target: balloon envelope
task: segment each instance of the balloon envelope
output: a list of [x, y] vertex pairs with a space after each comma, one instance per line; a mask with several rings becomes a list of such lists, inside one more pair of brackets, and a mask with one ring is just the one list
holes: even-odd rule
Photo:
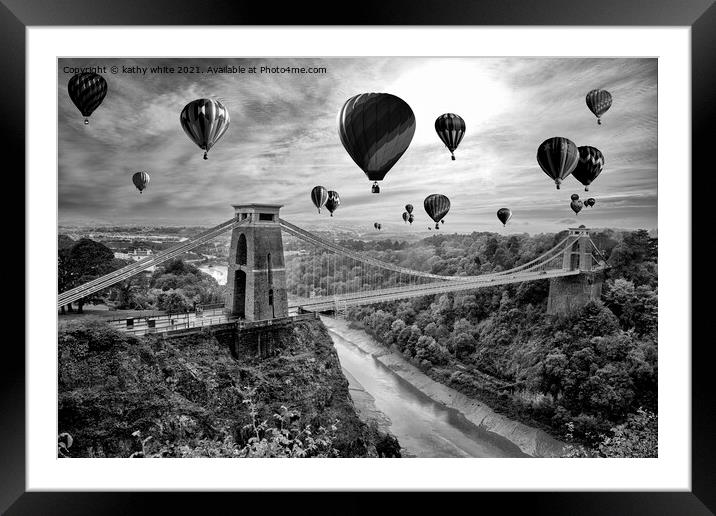
[[561, 181], [571, 173], [577, 165], [579, 158], [579, 152], [576, 144], [567, 138], [559, 137], [554, 137], [544, 141], [539, 147], [537, 153], [537, 160], [540, 166], [545, 173], [554, 180], [558, 190], [560, 187]]
[[406, 204], [405, 206], [405, 210], [409, 213], [407, 214], [412, 214], [414, 208], [412, 204]]
[[424, 208], [427, 213], [436, 223], [436, 228], [439, 228], [439, 222], [448, 212], [450, 208], [450, 200], [445, 195], [439, 194], [431, 194], [424, 199]]
[[[107, 92], [107, 84], [105, 80], [101, 75], [91, 72], [75, 74], [68, 82], [68, 92], [71, 100], [80, 111], [83, 116], [89, 117], [93, 112], [101, 103], [105, 97]], [[86, 117], [85, 124], [89, 123]]]
[[570, 199], [574, 201], [579, 199], [579, 195], [577, 194], [572, 194]]
[[201, 98], [188, 103], [183, 109], [180, 115], [180, 119], [181, 125], [184, 131], [195, 144], [205, 151], [203, 159], [207, 159], [207, 153], [218, 141], [224, 134], [228, 128], [230, 121], [229, 112], [222, 103], [215, 99]]
[[416, 123], [413, 111], [407, 103], [398, 97], [387, 93], [366, 93], [356, 95], [347, 100], [340, 111], [338, 121], [339, 137], [344, 147], [353, 160], [364, 172], [371, 181], [381, 181], [407, 149], [414, 135]]
[[135, 186], [141, 193], [148, 185], [150, 181], [150, 177], [148, 173], [143, 171], [133, 173], [132, 181]]
[[321, 207], [325, 206], [328, 196], [328, 192], [326, 188], [320, 185], [314, 187], [311, 192], [311, 199], [313, 203], [317, 208], [319, 214]]
[[505, 226], [512, 216], [512, 211], [508, 208], [500, 208], [497, 212], [497, 217]]
[[330, 190], [326, 193], [328, 194], [327, 199], [325, 205], [326, 209], [328, 209], [332, 217], [334, 211], [339, 207], [340, 203], [340, 198], [338, 192]]
[[590, 207], [592, 207], [595, 205], [596, 201], [594, 198], [589, 198], [583, 203], [586, 205]]
[[598, 124], [601, 124], [601, 116], [612, 106], [612, 96], [607, 90], [595, 89], [587, 93], [585, 100], [588, 107], [597, 118]]
[[583, 202], [580, 200], [573, 200], [570, 204], [571, 209], [577, 214], [582, 210], [583, 206]]
[[402, 219], [405, 221], [403, 222], [407, 222], [410, 216], [411, 215], [407, 212], [403, 212], [402, 217]]
[[585, 191], [589, 191], [589, 186], [601, 172], [605, 163], [603, 154], [597, 148], [589, 146], [582, 146], [578, 148], [579, 154], [579, 159], [577, 165], [572, 173], [573, 176], [585, 186]]
[[414, 215], [410, 214], [409, 219], [408, 217], [408, 221], [411, 225], [413, 223], [414, 219]]
[[439, 116], [435, 121], [435, 129], [442, 142], [443, 142], [451, 153], [452, 160], [455, 160], [454, 152], [457, 148], [464, 136], [466, 127], [464, 120], [458, 115], [451, 113], [446, 113]]

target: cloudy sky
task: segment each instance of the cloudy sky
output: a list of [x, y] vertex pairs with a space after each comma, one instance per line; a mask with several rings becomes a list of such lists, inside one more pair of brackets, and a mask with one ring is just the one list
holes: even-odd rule
[[[58, 198], [60, 224], [123, 224], [214, 225], [232, 216], [231, 204], [254, 202], [283, 203], [282, 216], [296, 224], [324, 229], [331, 225], [369, 230], [377, 220], [389, 232], [405, 230], [401, 215], [406, 202], [416, 206], [416, 221], [411, 229], [429, 234], [422, 201], [431, 192], [449, 196], [452, 204], [443, 229], [460, 232], [500, 230], [495, 211], [508, 206], [514, 213], [506, 232], [554, 232], [580, 222], [590, 227], [657, 228], [657, 61], [653, 59], [497, 58], [382, 58], [296, 59], [60, 59], [58, 69], [58, 105], [59, 143]], [[381, 184], [381, 195], [370, 194], [370, 182], [344, 150], [337, 132], [337, 114], [348, 97], [365, 92], [386, 92], [399, 96], [409, 104], [416, 115], [416, 132], [410, 147]], [[567, 137], [577, 144], [597, 147], [605, 154], [606, 168], [589, 189], [597, 204], [575, 216], [568, 206], [572, 192], [586, 198], [583, 186], [570, 176], [559, 191], [536, 163], [536, 149], [543, 140], [555, 136]], [[183, 133], [178, 116], [187, 102], [202, 97], [220, 98], [231, 114], [229, 129], [203, 161], [203, 152]], [[107, 66], [108, 94], [87, 125], [67, 94], [68, 67]], [[108, 73], [111, 66], [124, 66], [325, 66], [326, 74], [196, 74]], [[453, 161], [434, 130], [435, 117], [449, 111], [463, 116], [468, 129]], [[308, 194], [318, 184], [340, 192], [342, 203], [331, 220], [326, 212], [317, 214]], [[615, 101], [599, 127], [583, 96], [593, 88], [609, 89]], [[150, 173], [151, 185], [140, 197], [130, 178], [139, 169]]]

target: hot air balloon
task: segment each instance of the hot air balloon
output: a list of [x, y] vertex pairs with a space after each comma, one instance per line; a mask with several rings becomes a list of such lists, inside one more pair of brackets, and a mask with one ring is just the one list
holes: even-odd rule
[[607, 90], [595, 89], [588, 92], [585, 99], [588, 107], [597, 118], [598, 125], [601, 125], [601, 116], [612, 106], [612, 96]]
[[314, 187], [311, 192], [311, 199], [313, 203], [317, 208], [320, 214], [321, 207], [325, 205], [328, 197], [328, 192], [326, 188], [320, 185]]
[[576, 144], [567, 138], [559, 137], [554, 137], [544, 141], [539, 147], [537, 153], [537, 161], [544, 172], [555, 181], [558, 190], [560, 187], [561, 181], [571, 173], [577, 165], [579, 158], [579, 152]]
[[339, 136], [344, 147], [353, 160], [373, 182], [372, 193], [380, 193], [380, 188], [377, 182], [383, 180], [387, 173], [406, 151], [414, 135], [416, 122], [413, 112], [409, 105], [397, 96], [385, 93], [366, 93], [356, 95], [347, 100], [340, 111], [338, 120]]
[[497, 212], [497, 216], [499, 220], [503, 223], [503, 227], [507, 225], [506, 224], [510, 219], [512, 217], [512, 213], [510, 209], [508, 208], [500, 208]]
[[578, 200], [579, 199], [579, 195], [577, 194], [572, 194], [571, 196], [571, 200], [574, 201]]
[[376, 222], [374, 222], [374, 227], [376, 230], [379, 229], [379, 224]]
[[450, 208], [450, 200], [445, 195], [439, 194], [431, 194], [424, 199], [424, 208], [428, 215], [432, 218], [435, 223], [435, 228], [439, 230], [439, 222], [448, 212]]
[[414, 220], [414, 215], [410, 214], [409, 219], [408, 217], [408, 221], [412, 226], [412, 224]]
[[466, 126], [464, 120], [458, 115], [451, 113], [446, 113], [439, 116], [435, 121], [435, 130], [442, 141], [451, 153], [452, 160], [455, 160], [454, 152], [463, 138], [465, 133]]
[[405, 209], [408, 214], [412, 214], [414, 208], [412, 204], [406, 204], [405, 207]]
[[402, 218], [404, 221], [404, 223], [407, 223], [408, 220], [410, 216], [411, 215], [407, 212], [403, 212], [402, 217]]
[[332, 218], [334, 212], [340, 205], [340, 198], [338, 192], [331, 190], [327, 192], [327, 199], [325, 203], [325, 207], [329, 210]]
[[596, 201], [594, 198], [589, 198], [585, 201], [584, 202], [585, 206], [592, 207], [595, 205]]
[[107, 84], [105, 80], [101, 75], [91, 72], [77, 73], [68, 81], [68, 92], [71, 100], [80, 111], [85, 118], [84, 125], [90, 124], [88, 118], [101, 103], [105, 97], [107, 92]]
[[208, 152], [217, 142], [221, 138], [228, 128], [230, 121], [229, 113], [222, 103], [217, 100], [205, 98], [201, 98], [188, 103], [183, 109], [180, 116], [180, 120], [182, 128], [192, 141], [204, 151], [204, 160], [208, 159]]
[[147, 187], [150, 181], [150, 177], [148, 173], [143, 171], [140, 171], [133, 174], [132, 179], [133, 183], [140, 192], [140, 195], [143, 190]]
[[378, 225], [378, 230], [381, 230], [382, 229], [382, 225], [380, 222]]
[[604, 164], [604, 156], [597, 148], [589, 146], [578, 147], [579, 155], [578, 163], [572, 173], [573, 176], [585, 186], [585, 191], [589, 191], [589, 186], [602, 171]]
[[577, 214], [582, 210], [583, 206], [583, 202], [580, 200], [572, 200], [570, 204], [571, 209]]

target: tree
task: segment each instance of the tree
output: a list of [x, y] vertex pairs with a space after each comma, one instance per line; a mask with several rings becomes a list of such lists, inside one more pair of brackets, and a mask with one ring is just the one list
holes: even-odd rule
[[[58, 287], [61, 292], [80, 285], [115, 270], [119, 265], [115, 260], [112, 250], [100, 243], [87, 238], [82, 238], [70, 247], [61, 249], [58, 255]], [[87, 302], [87, 298], [78, 299], [78, 312], [82, 313], [83, 305]]]
[[643, 285], [656, 286], [657, 280], [656, 257], [657, 249], [656, 240], [651, 238], [646, 230], [638, 230], [625, 235], [622, 241], [614, 248], [608, 262], [612, 267], [608, 274], [613, 278], [624, 278], [631, 281], [636, 285]]

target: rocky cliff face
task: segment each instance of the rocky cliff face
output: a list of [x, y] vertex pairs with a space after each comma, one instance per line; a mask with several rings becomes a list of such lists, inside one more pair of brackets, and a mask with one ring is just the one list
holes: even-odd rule
[[[69, 453], [71, 457], [188, 456], [236, 456], [237, 450], [245, 449], [256, 432], [253, 425], [265, 421], [268, 427], [305, 429], [308, 424], [314, 437], [330, 434], [330, 446], [341, 457], [379, 456], [376, 445], [382, 438], [358, 419], [332, 341], [320, 321], [309, 321], [279, 330], [274, 336], [274, 355], [262, 358], [252, 355], [232, 357], [230, 351], [208, 332], [167, 340], [154, 336], [139, 338], [123, 334], [100, 323], [83, 322], [68, 324], [59, 330], [59, 433], [68, 432], [73, 438]], [[302, 433], [301, 445], [309, 449]]]

